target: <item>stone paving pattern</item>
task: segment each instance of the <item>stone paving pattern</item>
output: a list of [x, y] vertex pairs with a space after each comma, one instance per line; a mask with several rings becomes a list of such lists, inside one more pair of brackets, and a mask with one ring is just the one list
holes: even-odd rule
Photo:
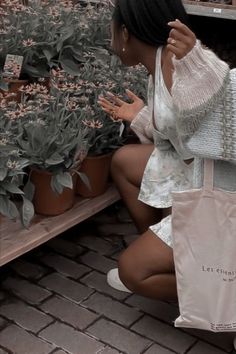
[[1, 284], [0, 293], [0, 354], [128, 354], [215, 354], [232, 353], [232, 334], [217, 334], [196, 330], [181, 330], [173, 327], [173, 321], [178, 315], [178, 304], [150, 300], [137, 295], [119, 292], [109, 287], [106, 282], [106, 272], [116, 266], [116, 262], [120, 252], [138, 236], [135, 228], [121, 202], [119, 202], [38, 248], [5, 266], [0, 269]]

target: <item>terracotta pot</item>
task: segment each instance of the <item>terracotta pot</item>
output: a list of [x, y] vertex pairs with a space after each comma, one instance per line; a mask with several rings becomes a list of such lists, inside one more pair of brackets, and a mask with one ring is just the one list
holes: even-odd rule
[[0, 216], [0, 231], [1, 229], [1, 223], [4, 221], [5, 217], [5, 215], [4, 217], [1, 213]]
[[0, 92], [4, 94], [5, 93], [13, 93], [17, 95], [6, 100], [10, 101], [14, 100], [18, 102], [22, 101], [21, 100], [21, 91], [20, 93], [19, 89], [22, 85], [26, 85], [28, 84], [28, 80], [6, 80], [6, 81], [8, 84], [8, 91], [4, 91], [0, 89]]
[[89, 180], [91, 188], [91, 190], [86, 186], [80, 178], [78, 178], [76, 188], [76, 193], [84, 197], [88, 198], [95, 197], [104, 193], [108, 186], [108, 180], [112, 155], [112, 153], [99, 156], [87, 156], [84, 160], [79, 171], [85, 174]]
[[[74, 203], [75, 199], [75, 193], [74, 188], [72, 189], [68, 188], [64, 188], [63, 192], [60, 194], [55, 193], [51, 188], [50, 182], [51, 184], [52, 173], [42, 170], [32, 169], [31, 171], [30, 178], [35, 187], [35, 192], [33, 200], [34, 207], [37, 214], [52, 216], [61, 214], [72, 207]], [[76, 176], [74, 173], [73, 177], [74, 181], [74, 186], [76, 182]]]

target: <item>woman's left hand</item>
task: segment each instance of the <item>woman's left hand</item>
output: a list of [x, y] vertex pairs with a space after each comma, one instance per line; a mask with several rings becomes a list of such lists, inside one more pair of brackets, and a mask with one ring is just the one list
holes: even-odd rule
[[174, 20], [176, 21], [169, 22], [168, 25], [172, 28], [169, 34], [169, 37], [167, 41], [167, 49], [175, 55], [177, 59], [181, 59], [185, 56], [192, 50], [196, 43], [196, 37], [194, 33], [184, 24], [178, 20]]

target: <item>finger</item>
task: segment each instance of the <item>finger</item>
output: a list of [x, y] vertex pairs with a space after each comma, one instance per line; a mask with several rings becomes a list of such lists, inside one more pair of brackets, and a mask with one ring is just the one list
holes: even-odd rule
[[132, 100], [134, 101], [139, 100], [139, 97], [137, 96], [131, 91], [127, 89], [126, 90], [127, 96]]
[[114, 111], [113, 111], [110, 109], [109, 109], [102, 107], [102, 110], [109, 115], [112, 116], [114, 115]]
[[190, 37], [188, 36], [192, 37], [195, 37], [195, 34], [191, 31], [189, 27], [182, 23], [181, 21], [177, 20], [176, 21], [172, 21], [168, 23], [169, 26], [176, 29], [176, 30], [180, 32], [184, 35]]
[[183, 42], [172, 38], [168, 38], [167, 41], [167, 43], [175, 47], [176, 48], [181, 49], [182, 51], [182, 53], [186, 51], [187, 52], [185, 43], [183, 43]]
[[115, 107], [113, 106], [117, 106], [119, 105], [115, 105], [115, 103], [100, 96], [98, 99], [98, 102], [101, 104], [108, 106]]
[[187, 36], [180, 32], [175, 29], [172, 29], [169, 34], [169, 37], [182, 42], [186, 42], [187, 43], [188, 41], [192, 41], [192, 38], [188, 36]]
[[109, 115], [114, 121], [118, 120], [122, 120], [121, 119], [117, 113], [117, 112], [113, 110], [112, 113], [110, 110], [104, 109], [102, 110]]
[[98, 103], [100, 106], [110, 110], [114, 109], [114, 105], [111, 103], [107, 101], [102, 101], [98, 100]]
[[168, 50], [173, 53], [176, 57], [177, 59], [181, 59], [184, 56], [183, 51], [181, 48], [179, 48], [172, 44], [168, 44], [167, 46], [167, 50]]
[[107, 94], [118, 107], [119, 105], [119, 107], [123, 105], [125, 102], [113, 94], [109, 92], [107, 92]]
[[176, 40], [174, 38], [170, 38], [170, 36], [167, 40], [167, 43], [173, 45], [173, 47], [176, 43]]
[[113, 103], [109, 100], [108, 100], [102, 96], [99, 96], [98, 98], [98, 102], [99, 101], [103, 103], [112, 105]]

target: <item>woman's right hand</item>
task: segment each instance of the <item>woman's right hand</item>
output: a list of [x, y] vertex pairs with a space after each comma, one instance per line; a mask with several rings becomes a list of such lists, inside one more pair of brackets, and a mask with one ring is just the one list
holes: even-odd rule
[[132, 102], [133, 103], [128, 103], [122, 100], [115, 95], [109, 92], [107, 93], [108, 99], [104, 97], [100, 96], [98, 102], [103, 110], [104, 111], [111, 116], [112, 119], [117, 120], [123, 120], [129, 122], [131, 122], [144, 106], [144, 103], [142, 99], [141, 99], [132, 92], [130, 90], [126, 90], [126, 93]]

